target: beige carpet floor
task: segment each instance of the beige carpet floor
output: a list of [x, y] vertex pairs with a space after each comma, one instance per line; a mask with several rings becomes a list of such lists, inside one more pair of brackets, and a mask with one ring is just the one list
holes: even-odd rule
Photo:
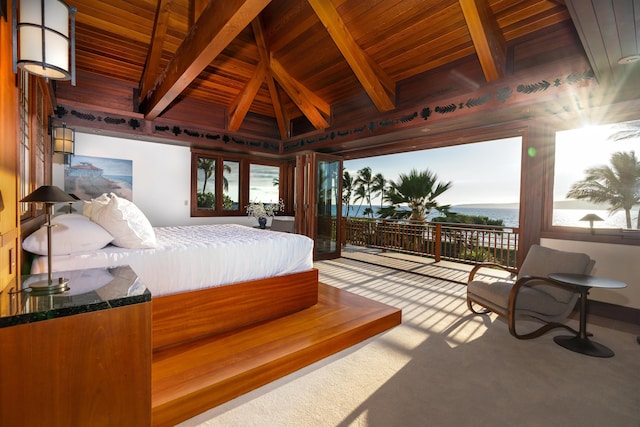
[[296, 427], [329, 426], [409, 427], [416, 426], [640, 426], [640, 347], [636, 340], [638, 325], [603, 326], [603, 321], [588, 324], [592, 339], [614, 349], [615, 357], [606, 359], [591, 357], [569, 351], [553, 343], [553, 335], [564, 334], [560, 329], [533, 340], [522, 341], [509, 336], [506, 324], [495, 316], [470, 315], [466, 308], [463, 285], [348, 259], [318, 262], [320, 281], [403, 309], [403, 324], [362, 343], [184, 422], [180, 426]]

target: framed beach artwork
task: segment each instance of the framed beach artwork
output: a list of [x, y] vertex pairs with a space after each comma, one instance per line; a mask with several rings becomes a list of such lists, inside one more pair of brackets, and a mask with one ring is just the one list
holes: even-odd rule
[[64, 170], [64, 186], [65, 192], [73, 194], [82, 200], [89, 200], [97, 197], [104, 193], [113, 193], [132, 202], [132, 160], [73, 155]]

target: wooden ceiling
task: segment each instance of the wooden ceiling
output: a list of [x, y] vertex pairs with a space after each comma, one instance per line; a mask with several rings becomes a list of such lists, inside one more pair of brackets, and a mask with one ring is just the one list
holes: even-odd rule
[[[533, 49], [542, 50], [556, 28], [562, 27], [581, 40], [590, 63], [600, 78], [609, 73], [603, 60], [616, 49], [611, 32], [633, 36], [638, 51], [637, 11], [626, 6], [638, 0], [614, 0], [605, 3], [618, 4], [618, 12], [603, 15], [598, 0], [213, 0], [73, 0], [68, 3], [76, 8], [76, 49], [78, 77], [93, 80], [108, 79], [134, 89], [119, 110], [135, 113], [148, 121], [171, 117], [173, 108], [185, 100], [197, 101], [200, 124], [214, 111], [224, 111], [223, 129], [229, 132], [246, 132], [248, 117], [271, 121], [274, 138], [284, 141], [291, 137], [292, 122], [302, 122], [307, 130], [331, 128], [333, 109], [361, 108], [363, 98], [368, 111], [383, 113], [399, 109], [407, 96], [404, 83], [433, 71], [455, 66], [472, 76], [476, 86], [500, 81], [520, 63], [535, 67], [537, 57], [526, 58], [532, 40], [538, 40]], [[59, 85], [63, 100], [69, 100], [74, 89], [65, 81]], [[596, 14], [600, 20], [598, 28], [592, 28]], [[625, 52], [633, 50], [630, 42], [625, 43]], [[87, 97], [79, 91], [75, 99]], [[220, 129], [220, 122], [209, 121]], [[92, 102], [97, 110], [104, 107]]]

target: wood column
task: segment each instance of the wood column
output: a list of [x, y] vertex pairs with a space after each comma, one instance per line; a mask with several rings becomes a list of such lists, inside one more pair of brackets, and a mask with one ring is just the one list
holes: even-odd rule
[[520, 229], [518, 261], [517, 266], [521, 265], [532, 244], [539, 244], [543, 222], [543, 216], [545, 199], [545, 190], [550, 191], [547, 186], [549, 174], [553, 169], [553, 160], [552, 151], [554, 136], [548, 125], [539, 121], [531, 121], [523, 136], [521, 179], [520, 220]]
[[19, 163], [17, 154], [18, 150], [17, 125], [18, 121], [17, 114], [18, 108], [17, 99], [16, 77], [12, 70], [12, 59], [11, 2], [7, 6], [8, 17], [6, 21], [0, 17], [0, 292], [17, 276], [20, 264], [18, 250], [19, 223], [17, 198], [18, 194], [18, 175]]

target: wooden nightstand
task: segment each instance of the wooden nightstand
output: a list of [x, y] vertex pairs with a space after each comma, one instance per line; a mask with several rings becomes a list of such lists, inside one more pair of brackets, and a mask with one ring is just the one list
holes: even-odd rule
[[[28, 292], [6, 288], [0, 296], [0, 352], [3, 362], [0, 368], [0, 426], [85, 426], [129, 425], [146, 426], [151, 425], [151, 295], [128, 266], [105, 269], [91, 269], [53, 274], [70, 278], [70, 291], [53, 296], [31, 297]], [[22, 288], [34, 276], [22, 277]]]

